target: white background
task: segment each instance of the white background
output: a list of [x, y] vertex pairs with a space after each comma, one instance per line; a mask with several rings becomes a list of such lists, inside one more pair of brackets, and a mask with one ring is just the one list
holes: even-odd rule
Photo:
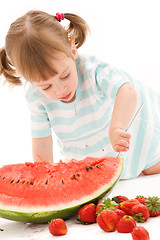
[[[90, 27], [91, 33], [88, 37], [86, 44], [78, 51], [82, 53], [92, 54], [97, 56], [114, 66], [120, 68], [149, 85], [153, 88], [160, 92], [160, 70], [159, 66], [160, 60], [160, 42], [159, 25], [160, 21], [159, 6], [159, 0], [107, 0], [89, 1], [83, 0], [79, 1], [71, 0], [61, 0], [57, 1], [51, 0], [30, 0], [24, 1], [16, 0], [12, 1], [6, 0], [1, 4], [0, 25], [0, 47], [3, 47], [5, 43], [5, 36], [11, 23], [20, 16], [24, 14], [27, 10], [36, 9], [46, 11], [54, 15], [58, 12], [71, 12], [78, 14], [86, 20]], [[23, 92], [23, 87], [17, 87], [10, 89], [7, 84], [2, 88], [3, 80], [1, 76], [0, 87], [0, 165], [18, 162], [32, 161], [30, 126], [30, 118]], [[57, 162], [61, 156], [58, 151], [56, 142], [55, 144], [54, 157]]]
[[[107, 62], [116, 67], [121, 68], [159, 92], [160, 92], [160, 42], [159, 25], [160, 21], [159, 6], [159, 1], [153, 0], [104, 0], [92, 1], [82, 0], [78, 1], [74, 0], [29, 0], [25, 1], [19, 0], [6, 0], [1, 4], [0, 11], [0, 47], [4, 47], [5, 37], [10, 24], [17, 18], [29, 10], [33, 9], [46, 11], [54, 15], [58, 12], [72, 12], [78, 14], [88, 22], [91, 30], [91, 34], [86, 43], [78, 52], [85, 53], [96, 55]], [[0, 166], [4, 164], [32, 161], [31, 147], [30, 124], [29, 113], [25, 101], [22, 87], [17, 87], [10, 89], [6, 84], [3, 88], [3, 79], [1, 76], [0, 83]], [[160, 191], [155, 187], [160, 176], [154, 176], [152, 177], [146, 177], [125, 182], [121, 181], [119, 187], [112, 194], [120, 194], [131, 195], [128, 197], [133, 197], [137, 194], [155, 194], [160, 195]], [[47, 225], [39, 227], [43, 229], [42, 233], [38, 234], [36, 226], [32, 230], [28, 230], [21, 224], [4, 221], [0, 219], [1, 223], [0, 226], [6, 230], [2, 233], [2, 239], [14, 239], [22, 239], [25, 235], [31, 233], [27, 239], [41, 239], [42, 235], [44, 240], [52, 237], [48, 235]], [[70, 226], [69, 233], [64, 239], [80, 239], [87, 237], [97, 239], [113, 239], [131, 239], [131, 235], [120, 235], [116, 233], [107, 235], [101, 232], [99, 228], [93, 226], [81, 228], [74, 224]], [[150, 220], [150, 221], [144, 225], [152, 234], [152, 239], [156, 240], [159, 235], [158, 226], [160, 218]], [[57, 148], [57, 144], [55, 143], [54, 157], [57, 162], [61, 156]]]

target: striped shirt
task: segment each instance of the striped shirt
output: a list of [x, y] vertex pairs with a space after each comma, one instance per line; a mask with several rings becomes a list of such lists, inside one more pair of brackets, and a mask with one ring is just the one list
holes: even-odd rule
[[130, 149], [127, 153], [123, 153], [124, 159], [124, 168], [121, 177], [123, 179], [133, 178], [139, 175], [141, 171], [160, 161], [160, 97], [150, 89], [139, 82], [134, 80], [126, 73], [113, 67], [106, 63], [101, 62], [94, 57], [83, 56], [79, 56], [76, 61], [76, 65], [78, 74], [78, 85], [76, 93], [76, 99], [70, 103], [65, 103], [58, 100], [55, 101], [47, 98], [35, 86], [30, 85], [26, 94], [26, 98], [31, 114], [31, 130], [33, 138], [43, 138], [51, 135], [53, 130], [56, 135], [61, 153], [68, 159], [75, 159], [79, 160], [89, 156], [95, 157], [110, 156], [116, 156], [117, 154], [113, 149], [109, 137], [109, 127], [116, 95], [120, 87], [125, 83], [129, 82], [136, 91], [138, 96], [138, 107], [144, 102], [144, 107], [138, 115], [129, 131], [132, 136]]

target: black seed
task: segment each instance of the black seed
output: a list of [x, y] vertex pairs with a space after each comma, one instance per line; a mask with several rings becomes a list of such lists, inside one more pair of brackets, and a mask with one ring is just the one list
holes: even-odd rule
[[31, 182], [30, 185], [33, 185], [33, 182]]
[[28, 180], [26, 184], [29, 184], [29, 182]]
[[23, 185], [25, 183], [25, 179], [22, 183]]
[[13, 179], [10, 183], [12, 184], [14, 181]]
[[5, 178], [6, 177], [3, 177], [3, 181]]
[[100, 168], [100, 166], [98, 165], [95, 167]]
[[76, 179], [76, 177], [77, 176], [73, 175], [73, 178]]
[[44, 183], [47, 185], [48, 184], [48, 180]]
[[64, 180], [62, 180], [62, 184], [64, 184]]
[[89, 168], [86, 168], [87, 171], [89, 171]]
[[19, 183], [21, 181], [19, 180], [15, 183]]
[[80, 174], [77, 173], [77, 176], [80, 177]]
[[92, 166], [89, 167], [92, 171], [93, 167]]

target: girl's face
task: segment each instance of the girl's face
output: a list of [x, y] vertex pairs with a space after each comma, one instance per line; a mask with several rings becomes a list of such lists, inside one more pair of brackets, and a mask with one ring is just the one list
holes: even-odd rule
[[78, 84], [78, 76], [75, 62], [72, 58], [65, 56], [67, 55], [62, 55], [61, 57], [56, 60], [53, 60], [53, 65], [57, 73], [56, 75], [50, 78], [46, 81], [41, 80], [43, 81], [35, 82], [33, 83], [44, 95], [50, 99], [55, 100], [60, 100], [67, 103], [75, 101], [74, 100], [76, 95], [76, 91]]

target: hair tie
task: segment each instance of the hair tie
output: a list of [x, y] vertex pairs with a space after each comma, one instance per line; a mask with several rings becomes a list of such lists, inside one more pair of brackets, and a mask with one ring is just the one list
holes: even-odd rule
[[57, 12], [56, 15], [57, 20], [60, 22], [62, 20], [64, 20], [64, 14], [62, 13]]

